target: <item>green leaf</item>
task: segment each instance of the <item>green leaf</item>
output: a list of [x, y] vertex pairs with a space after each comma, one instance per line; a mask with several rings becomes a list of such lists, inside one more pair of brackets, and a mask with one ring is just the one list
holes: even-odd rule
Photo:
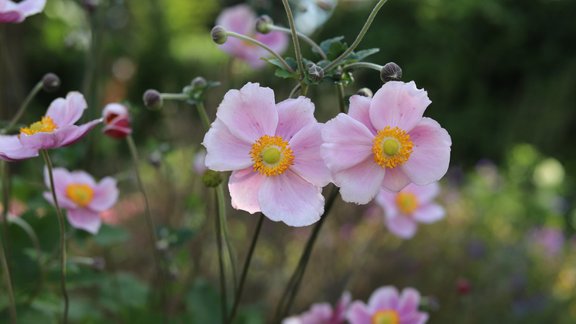
[[275, 72], [275, 76], [285, 79], [297, 79], [298, 75], [297, 73], [293, 73], [283, 69], [276, 69]]
[[335, 59], [343, 53], [348, 47], [347, 43], [343, 41], [344, 37], [343, 36], [339, 36], [329, 39], [325, 40], [319, 44], [320, 46], [325, 53], [326, 53], [327, 57], [330, 61]]
[[121, 244], [129, 240], [130, 236], [128, 232], [122, 228], [109, 226], [104, 224], [101, 228], [97, 235], [94, 236], [94, 242], [99, 245], [103, 247], [108, 247]]
[[355, 52], [351, 55], [350, 55], [349, 59], [353, 59], [359, 61], [360, 61], [366, 58], [367, 57], [379, 52], [381, 50], [377, 48], [372, 48], [370, 49], [366, 49]]
[[220, 322], [215, 318], [215, 314], [220, 314], [220, 297], [214, 288], [210, 283], [202, 279], [197, 279], [194, 283], [190, 291], [187, 296], [186, 302], [186, 306], [191, 318], [190, 319], [190, 323], [215, 323]]

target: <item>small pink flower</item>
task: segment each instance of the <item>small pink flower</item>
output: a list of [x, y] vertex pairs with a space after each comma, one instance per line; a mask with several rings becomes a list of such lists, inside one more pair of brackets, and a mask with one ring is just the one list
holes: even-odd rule
[[310, 310], [298, 316], [294, 316], [283, 320], [282, 324], [340, 324], [345, 322], [345, 316], [351, 301], [351, 296], [349, 292], [345, 292], [339, 300], [334, 309], [329, 303], [320, 303], [312, 305]]
[[16, 3], [12, 1], [8, 0], [0, 0], [0, 23], [19, 23], [23, 21], [27, 17], [39, 13], [43, 10], [47, 0], [26, 0]]
[[0, 136], [0, 159], [11, 161], [21, 160], [37, 156], [39, 150], [57, 148], [70, 145], [77, 141], [102, 120], [99, 119], [78, 126], [73, 124], [81, 118], [83, 111], [88, 107], [83, 95], [77, 92], [70, 92], [65, 99], [59, 98], [53, 101], [49, 107], [44, 117], [39, 121], [31, 124], [30, 126], [21, 128], [19, 135]]
[[126, 137], [132, 133], [130, 117], [128, 110], [125, 106], [117, 103], [113, 103], [106, 105], [103, 111], [103, 120], [104, 124], [103, 133], [111, 137], [121, 139]]
[[423, 312], [418, 311], [420, 300], [420, 296], [419, 292], [412, 288], [405, 288], [399, 296], [398, 289], [390, 286], [377, 288], [370, 297], [368, 304], [358, 301], [353, 302], [349, 309], [346, 317], [350, 324], [424, 324], [428, 319], [428, 314]]
[[205, 150], [201, 150], [197, 152], [196, 153], [193, 159], [193, 166], [192, 166], [195, 173], [199, 175], [203, 175], [206, 172], [207, 168], [205, 164], [206, 152]]
[[440, 188], [436, 181], [428, 185], [422, 186], [410, 184], [399, 192], [395, 193], [382, 189], [376, 198], [376, 202], [384, 209], [386, 226], [395, 235], [405, 239], [412, 238], [416, 231], [418, 222], [425, 223], [433, 223], [443, 218], [445, 214], [445, 210], [439, 205], [431, 201], [438, 195]]
[[432, 119], [423, 117], [424, 111], [431, 102], [425, 90], [417, 89], [414, 82], [407, 83], [392, 81], [383, 85], [372, 98], [357, 95], [350, 97], [350, 109], [348, 114], [341, 113], [331, 120], [327, 122], [322, 132], [323, 142], [321, 154], [332, 174], [334, 182], [339, 188], [344, 201], [362, 204], [366, 204], [374, 198], [382, 186], [392, 191], [399, 191], [410, 183], [424, 185], [438, 180], [447, 172], [450, 156], [451, 138], [445, 129]]
[[[249, 6], [241, 4], [223, 10], [217, 19], [216, 24], [221, 26], [230, 31], [249, 36], [263, 43], [278, 53], [282, 53], [286, 48], [288, 44], [288, 38], [285, 33], [273, 31], [266, 34], [257, 33], [255, 29], [257, 18], [255, 14]], [[235, 38], [229, 37], [224, 45], [220, 45], [221, 49], [231, 55], [245, 61], [254, 68], [261, 68], [265, 63], [261, 58], [271, 56], [267, 51], [250, 43]]]
[[[97, 233], [101, 225], [101, 219], [100, 214], [113, 206], [117, 201], [119, 194], [116, 183], [116, 180], [110, 177], [105, 177], [98, 183], [87, 173], [83, 171], [75, 171], [71, 172], [62, 168], [55, 168], [53, 171], [55, 191], [60, 207], [67, 210], [67, 217], [69, 222], [73, 227], [85, 230], [93, 234]], [[46, 187], [50, 188], [50, 181], [47, 169], [45, 169], [44, 175]], [[53, 205], [52, 193], [49, 191], [44, 193], [44, 197]]]
[[330, 183], [330, 175], [319, 154], [319, 149], [322, 142], [321, 133], [321, 126], [314, 117], [314, 104], [307, 98], [288, 99], [276, 104], [273, 90], [249, 82], [242, 89], [228, 91], [218, 109], [216, 119], [204, 139], [203, 144], [207, 150], [205, 164], [210, 169], [218, 171], [233, 171], [229, 181], [229, 188], [233, 207], [252, 213], [261, 211], [272, 221], [281, 221], [291, 226], [307, 226], [319, 220], [324, 208], [324, 199], [321, 193], [322, 187]]

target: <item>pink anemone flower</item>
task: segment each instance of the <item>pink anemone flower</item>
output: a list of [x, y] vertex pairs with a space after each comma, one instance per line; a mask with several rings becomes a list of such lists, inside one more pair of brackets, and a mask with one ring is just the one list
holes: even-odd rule
[[405, 288], [400, 295], [397, 289], [391, 286], [387, 286], [376, 289], [370, 297], [368, 304], [358, 301], [353, 302], [348, 311], [347, 318], [350, 324], [424, 324], [428, 319], [428, 314], [423, 312], [418, 311], [420, 300], [420, 296], [419, 292], [412, 288]]
[[[221, 26], [230, 31], [249, 36], [263, 43], [278, 53], [282, 53], [287, 47], [288, 43], [288, 39], [287, 35], [281, 32], [273, 31], [266, 34], [257, 33], [255, 29], [257, 18], [255, 14], [249, 6], [241, 4], [223, 10], [217, 19], [216, 24]], [[261, 58], [271, 56], [267, 51], [250, 43], [235, 38], [229, 37], [227, 40], [220, 48], [227, 53], [235, 57], [245, 61], [254, 68], [261, 68], [265, 63]]]
[[104, 125], [103, 130], [102, 130], [104, 134], [114, 138], [121, 139], [126, 137], [132, 133], [130, 117], [128, 110], [124, 105], [117, 103], [111, 103], [106, 105], [102, 113]]
[[431, 102], [425, 90], [417, 89], [414, 82], [407, 83], [392, 81], [383, 85], [372, 98], [357, 95], [350, 97], [350, 109], [348, 114], [341, 113], [331, 120], [327, 122], [322, 132], [323, 142], [321, 154], [332, 174], [334, 183], [340, 187], [340, 192], [344, 201], [360, 204], [366, 204], [374, 198], [382, 186], [390, 191], [399, 191], [410, 183], [425, 185], [438, 180], [447, 172], [450, 157], [451, 139], [447, 131], [432, 119], [423, 117], [424, 111]]
[[205, 136], [203, 143], [207, 151], [205, 165], [210, 169], [218, 171], [233, 171], [229, 181], [229, 188], [233, 207], [251, 213], [262, 212], [272, 221], [281, 221], [291, 226], [307, 226], [319, 220], [324, 208], [324, 199], [321, 193], [322, 187], [330, 182], [330, 175], [319, 153], [321, 142], [321, 124], [317, 122], [314, 116], [314, 106], [310, 99], [303, 97], [288, 99], [276, 104], [273, 90], [249, 82], [239, 90], [229, 90], [217, 110], [217, 118]]
[[44, 117], [39, 121], [31, 124], [30, 126], [21, 128], [19, 135], [0, 136], [0, 159], [11, 161], [21, 160], [37, 156], [39, 150], [57, 148], [73, 144], [99, 123], [101, 119], [94, 120], [79, 126], [75, 124], [81, 117], [87, 105], [83, 95], [77, 92], [70, 92], [65, 99], [59, 98], [53, 101], [49, 107]]
[[[69, 222], [73, 227], [87, 231], [93, 234], [97, 233], [101, 225], [101, 219], [100, 214], [113, 206], [117, 201], [119, 194], [117, 187], [116, 180], [110, 177], [106, 177], [97, 183], [92, 176], [83, 171], [75, 171], [71, 172], [62, 168], [54, 168], [53, 173], [55, 191], [60, 207], [67, 211], [67, 217]], [[44, 178], [46, 186], [50, 189], [50, 181], [47, 169], [45, 169]], [[49, 191], [44, 193], [44, 197], [51, 203], [54, 204], [51, 191]]]
[[290, 317], [282, 321], [282, 324], [341, 324], [345, 322], [345, 316], [351, 301], [351, 296], [349, 292], [345, 292], [341, 297], [334, 308], [328, 303], [322, 303], [314, 304], [308, 311], [297, 316]]
[[424, 186], [418, 186], [414, 184], [410, 184], [399, 192], [395, 193], [382, 189], [376, 198], [376, 202], [382, 207], [385, 213], [385, 223], [389, 230], [396, 236], [406, 239], [412, 238], [416, 232], [418, 222], [425, 223], [433, 223], [443, 218], [445, 214], [445, 209], [432, 201], [438, 194], [440, 190], [440, 185], [436, 182], [432, 183]]
[[0, 23], [19, 23], [25, 20], [26, 17], [36, 14], [40, 13], [44, 8], [47, 0], [27, 0], [21, 1], [17, 3], [9, 0], [0, 0]]

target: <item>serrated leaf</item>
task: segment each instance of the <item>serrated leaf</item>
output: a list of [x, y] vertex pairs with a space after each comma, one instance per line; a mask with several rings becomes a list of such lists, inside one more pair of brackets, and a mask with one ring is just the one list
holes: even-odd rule
[[372, 48], [370, 49], [366, 49], [355, 52], [351, 55], [351, 59], [352, 57], [356, 60], [360, 61], [366, 58], [367, 57], [377, 53], [381, 50], [377, 48]]

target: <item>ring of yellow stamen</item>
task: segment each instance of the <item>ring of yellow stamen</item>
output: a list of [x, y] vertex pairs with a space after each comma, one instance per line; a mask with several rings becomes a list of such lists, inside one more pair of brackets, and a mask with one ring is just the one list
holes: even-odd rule
[[51, 117], [48, 116], [44, 116], [40, 121], [32, 123], [29, 127], [24, 127], [19, 129], [21, 134], [32, 135], [38, 133], [50, 133], [57, 129], [57, 125], [54, 122]]
[[413, 150], [413, 142], [412, 142], [409, 134], [405, 131], [397, 127], [392, 128], [388, 126], [378, 132], [374, 139], [372, 150], [374, 155], [374, 161], [384, 168], [393, 168], [406, 162], [409, 158]]
[[72, 183], [66, 186], [66, 197], [68, 198], [76, 204], [81, 207], [85, 207], [89, 205], [92, 201], [94, 197], [94, 191], [89, 185], [80, 183]]
[[372, 324], [399, 324], [400, 322], [400, 318], [396, 310], [381, 310], [373, 314], [372, 319]]
[[293, 152], [286, 141], [280, 136], [274, 136], [264, 135], [257, 140], [252, 146], [250, 153], [253, 163], [253, 169], [263, 175], [270, 176], [275, 176], [284, 173], [293, 163], [294, 157]]
[[409, 215], [413, 213], [417, 209], [419, 205], [419, 201], [416, 195], [410, 192], [401, 192], [396, 195], [395, 199], [396, 205], [398, 209], [402, 214]]

